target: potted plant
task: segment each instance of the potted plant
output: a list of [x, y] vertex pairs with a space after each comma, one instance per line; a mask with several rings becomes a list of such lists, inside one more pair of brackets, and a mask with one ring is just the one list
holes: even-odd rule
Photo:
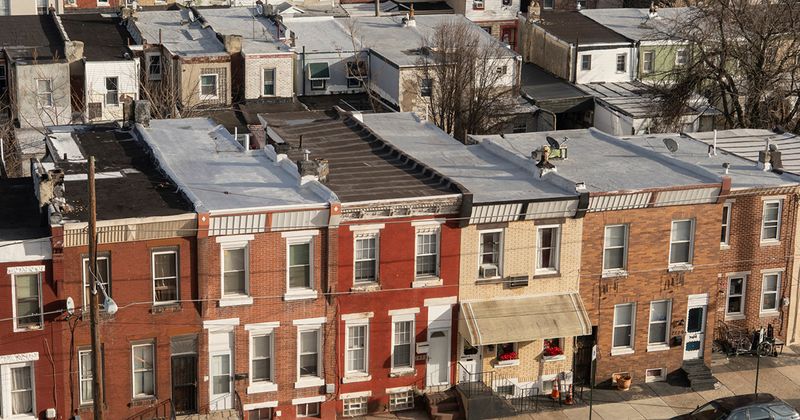
[[618, 376], [616, 381], [618, 389], [625, 391], [629, 390], [631, 385], [632, 379], [630, 375], [626, 373], [627, 374], [621, 374]]
[[563, 356], [564, 352], [562, 348], [560, 347], [557, 339], [549, 339], [544, 341], [543, 355], [545, 360], [557, 358], [560, 356]]
[[497, 364], [501, 366], [514, 365], [518, 363], [518, 353], [514, 350], [514, 346], [511, 344], [501, 345], [498, 349], [498, 354], [497, 358], [498, 362]]

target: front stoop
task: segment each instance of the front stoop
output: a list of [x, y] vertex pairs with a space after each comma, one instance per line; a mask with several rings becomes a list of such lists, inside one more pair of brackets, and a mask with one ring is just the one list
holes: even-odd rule
[[241, 420], [236, 410], [231, 409], [229, 410], [219, 410], [206, 414], [198, 414], [180, 415], [176, 416], [176, 420]]
[[690, 388], [696, 392], [716, 389], [718, 382], [716, 378], [712, 375], [711, 370], [704, 362], [701, 358], [697, 360], [688, 360], [683, 362], [681, 369], [686, 373]]

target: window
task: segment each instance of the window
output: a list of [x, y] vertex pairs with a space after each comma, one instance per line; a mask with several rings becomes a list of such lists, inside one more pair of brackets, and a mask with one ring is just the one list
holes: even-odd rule
[[585, 9], [587, 6], [587, 0], [577, 0], [577, 10]]
[[480, 234], [480, 263], [479, 278], [495, 278], [501, 276], [502, 244], [502, 231], [485, 231]]
[[356, 77], [348, 77], [347, 80], [347, 87], [350, 88], [357, 88], [361, 86], [361, 81]]
[[407, 390], [409, 391], [397, 392], [389, 394], [389, 411], [398, 411], [412, 409], [414, 408], [414, 392], [411, 390]]
[[48, 0], [37, 0], [37, 14], [42, 15], [47, 15], [49, 7]]
[[779, 307], [780, 273], [768, 273], [763, 275], [762, 284], [761, 306], [760, 313], [778, 313]]
[[623, 271], [626, 269], [627, 257], [627, 236], [628, 225], [611, 225], [605, 227], [604, 239], [603, 268], [604, 272], [611, 271]]
[[43, 107], [53, 107], [53, 95], [52, 80], [48, 79], [37, 79], [37, 96], [39, 105]]
[[368, 396], [359, 396], [361, 397], [348, 398], [343, 401], [343, 412], [344, 416], [349, 417], [363, 416], [368, 414]]
[[369, 234], [365, 235], [360, 235], [356, 236], [354, 254], [354, 283], [368, 283], [377, 281], [378, 255], [377, 247], [378, 243], [378, 239], [376, 234]]
[[642, 72], [646, 74], [652, 73], [654, 70], [654, 51], [647, 51], [643, 53]]
[[5, 91], [7, 87], [7, 81], [6, 68], [4, 65], [0, 65], [0, 93], [6, 92]]
[[687, 64], [688, 62], [688, 52], [685, 48], [681, 48], [676, 51], [675, 62], [676, 66], [683, 66]]
[[81, 405], [93, 403], [93, 379], [92, 368], [93, 370], [92, 353], [90, 350], [81, 350], [78, 352], [80, 401]]
[[154, 303], [159, 304], [179, 301], [178, 284], [178, 254], [176, 250], [166, 250], [164, 251], [156, 251], [152, 252], [152, 268], [154, 295]]
[[630, 303], [626, 304], [615, 305], [614, 312], [612, 346], [612, 354], [614, 349], [633, 350], [633, 346], [635, 313], [635, 304]]
[[268, 69], [263, 69], [263, 77], [262, 81], [263, 87], [262, 96], [275, 96], [275, 68], [270, 68]]
[[200, 76], [200, 95], [201, 99], [216, 99], [218, 96], [218, 74], [204, 74]]
[[731, 217], [732, 203], [724, 203], [722, 210], [721, 235], [720, 240], [720, 245], [728, 245], [730, 237]]
[[536, 274], [547, 273], [556, 273], [559, 268], [558, 262], [559, 258], [560, 226], [542, 226], [537, 228], [537, 239]]
[[253, 384], [257, 383], [272, 382], [272, 334], [253, 334], [251, 338], [250, 363], [250, 379]]
[[301, 404], [296, 405], [297, 411], [297, 417], [318, 417], [320, 414], [320, 402], [314, 402]]
[[513, 0], [502, 0], [502, 5], [505, 6], [511, 6], [513, 2]]
[[368, 331], [368, 325], [364, 324], [360, 325], [347, 325], [346, 340], [347, 345], [346, 352], [346, 374], [366, 374], [368, 370], [367, 365]]
[[542, 6], [543, 4], [543, 9], [553, 9], [554, 7], [554, 0], [543, 0]]
[[223, 286], [222, 297], [231, 296], [241, 296], [249, 294], [247, 281], [248, 273], [248, 246], [243, 247], [229, 248], [223, 248], [222, 252], [223, 256]]
[[518, 360], [517, 343], [501, 343], [496, 345], [496, 357], [499, 361], [512, 360]]
[[780, 240], [780, 226], [781, 210], [782, 204], [781, 200], [766, 200], [763, 204], [761, 235], [761, 242], [777, 241]]
[[624, 73], [626, 70], [627, 58], [627, 54], [625, 53], [621, 53], [623, 54], [617, 54], [616, 57], [616, 72], [620, 73]]
[[563, 342], [562, 338], [551, 338], [543, 340], [543, 346], [542, 348], [544, 358], [561, 358], [564, 354], [564, 349]]
[[655, 345], [661, 345], [666, 346], [668, 341], [669, 327], [670, 322], [671, 302], [670, 300], [662, 300], [660, 301], [655, 301], [650, 303], [649, 331], [648, 346]]
[[312, 269], [311, 258], [311, 240], [305, 240], [302, 242], [288, 242], [288, 280], [289, 290], [294, 289], [312, 289], [311, 273]]
[[256, 409], [247, 411], [247, 418], [250, 420], [272, 420], [273, 416], [273, 408], [260, 408]]
[[[95, 279], [102, 285], [109, 297], [112, 295], [110, 280], [110, 256], [97, 256], [97, 276]], [[83, 258], [83, 265], [84, 299], [83, 304], [84, 308], [89, 308], [90, 304], [89, 296], [91, 291], [89, 260], [88, 258]], [[101, 296], [100, 305], [102, 306], [103, 302]]]
[[439, 262], [439, 249], [438, 245], [439, 237], [439, 230], [431, 231], [417, 232], [416, 239], [416, 277], [434, 277], [438, 276]]
[[106, 90], [105, 101], [106, 105], [119, 105], [118, 78], [116, 77], [105, 77], [105, 86]]
[[0, 418], [16, 418], [18, 417], [28, 419], [35, 418], [36, 409], [34, 387], [34, 375], [33, 362], [27, 362], [25, 363], [19, 363], [0, 365], [0, 378], [4, 387], [0, 389]]
[[421, 79], [419, 82], [420, 96], [424, 97], [428, 97], [432, 96], [432, 93], [433, 83], [431, 79]]
[[654, 368], [652, 369], [646, 369], [645, 374], [645, 381], [646, 383], [662, 381], [666, 380], [665, 369], [661, 368]]
[[153, 343], [148, 343], [144, 344], [132, 345], [133, 382], [133, 397], [136, 398], [150, 397], [155, 395], [154, 384], [154, 347]]
[[40, 295], [40, 275], [37, 273], [29, 274], [17, 274], [13, 276], [15, 301], [14, 312], [14, 330], [25, 330], [42, 328], [43, 322]]
[[412, 352], [414, 332], [414, 320], [393, 321], [392, 364], [392, 369], [413, 369], [413, 357]]
[[587, 71], [591, 70], [591, 60], [592, 56], [587, 54], [583, 55], [581, 55], [581, 70], [583, 71]]
[[693, 220], [678, 220], [672, 222], [669, 262], [670, 266], [677, 265], [691, 265], [692, 260], [693, 242]]
[[473, 0], [473, 9], [476, 10], [483, 10], [485, 6], [484, 4], [484, 0]]
[[347, 71], [347, 88], [357, 88], [361, 86], [361, 82], [366, 80], [367, 76], [367, 70], [366, 66], [367, 64], [365, 60], [358, 59], [355, 61], [349, 61], [346, 63]]
[[326, 90], [326, 85], [327, 80], [321, 79], [318, 79], [314, 80], [310, 80], [310, 84], [311, 90]]
[[299, 333], [299, 378], [310, 377], [321, 377], [320, 366], [320, 353], [319, 349], [320, 341], [320, 328], [310, 330], [301, 330]]
[[507, 66], [505, 65], [501, 66], [496, 67], [495, 72], [499, 75], [503, 75], [507, 74], [508, 70]]
[[148, 53], [146, 56], [147, 61], [148, 75], [148, 80], [161, 80], [162, 74], [161, 55], [158, 53]]
[[526, 122], [523, 122], [519, 123], [515, 123], [512, 127], [512, 133], [523, 133], [527, 132], [527, 124]]
[[728, 282], [728, 289], [726, 307], [725, 318], [731, 318], [744, 317], [744, 311], [746, 287], [746, 275], [742, 275], [738, 276], [729, 277]]

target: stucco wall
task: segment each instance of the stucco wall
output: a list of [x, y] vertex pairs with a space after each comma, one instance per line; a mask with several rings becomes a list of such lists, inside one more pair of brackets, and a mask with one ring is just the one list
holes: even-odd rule
[[[15, 92], [17, 103], [17, 114], [21, 128], [29, 127], [40, 128], [44, 126], [70, 123], [72, 111], [70, 97], [71, 99], [69, 72], [69, 65], [65, 63], [43, 63], [32, 65], [15, 65], [14, 72], [16, 87]], [[39, 105], [37, 97], [37, 83], [38, 79], [47, 79], [52, 81], [52, 106], [44, 107]]]
[[[578, 51], [575, 69], [576, 69], [576, 83], [607, 82], [628, 82], [633, 80], [633, 69], [632, 60], [635, 56], [636, 50], [630, 47], [612, 48], [607, 48], [603, 47], [601, 48], [583, 51]], [[626, 66], [624, 72], [617, 72], [617, 54], [626, 54]], [[582, 56], [591, 54], [591, 68], [588, 70], [581, 70]]]
[[[185, 105], [192, 106], [202, 103], [212, 103], [231, 104], [231, 73], [230, 62], [226, 61], [224, 62], [181, 62], [180, 67], [180, 80], [181, 96]], [[213, 100], [201, 100], [200, 95], [200, 75], [209, 73], [214, 73], [218, 74], [218, 98]]]

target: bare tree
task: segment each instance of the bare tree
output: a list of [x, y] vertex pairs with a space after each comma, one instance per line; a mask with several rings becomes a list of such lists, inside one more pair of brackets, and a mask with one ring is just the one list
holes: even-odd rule
[[463, 142], [468, 134], [485, 134], [499, 131], [506, 123], [513, 112], [517, 88], [515, 67], [517, 62], [514, 54], [497, 41], [489, 37], [478, 27], [464, 19], [454, 18], [439, 24], [421, 46], [417, 81], [421, 100], [433, 122], [442, 129]]

